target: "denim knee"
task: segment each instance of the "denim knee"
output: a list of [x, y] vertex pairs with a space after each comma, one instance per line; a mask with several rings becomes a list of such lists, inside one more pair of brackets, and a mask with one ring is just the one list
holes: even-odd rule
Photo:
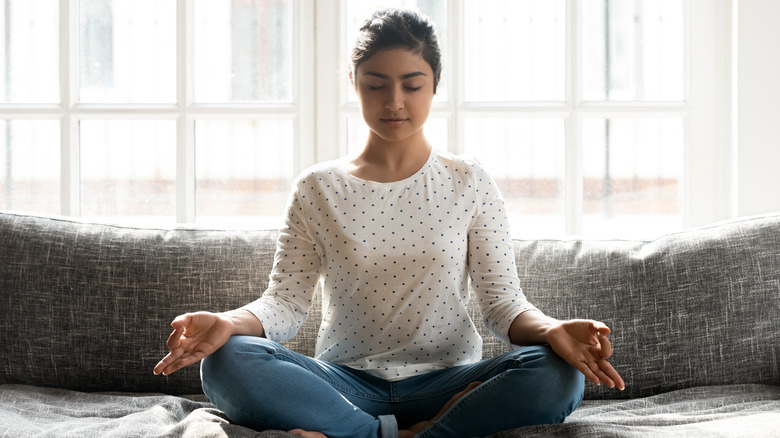
[[240, 352], [246, 348], [245, 342], [239, 337], [231, 337], [224, 345], [201, 361], [201, 378], [204, 383], [207, 381], [212, 382], [237, 371], [237, 367], [240, 367], [242, 361], [238, 360]]
[[541, 388], [538, 390], [545, 394], [547, 414], [541, 414], [548, 417], [545, 423], [562, 423], [566, 417], [578, 407], [584, 395], [584, 375], [556, 354], [549, 346], [541, 346], [529, 354], [520, 352], [516, 359], [520, 361], [522, 370], [535, 370], [539, 372], [538, 381]]
[[311, 359], [289, 350], [277, 343], [263, 338], [237, 336], [230, 339], [225, 345], [203, 361], [201, 367], [201, 375], [204, 392], [215, 406], [226, 414], [233, 422], [257, 430], [268, 430], [272, 429], [289, 430], [297, 428], [320, 431], [328, 436], [372, 438], [398, 435], [394, 416], [386, 416], [377, 418], [357, 409], [328, 382], [317, 375]]
[[[202, 360], [200, 367], [200, 377], [204, 393], [210, 398], [218, 392], [229, 386], [232, 393], [243, 385], [236, 385], [236, 380], [240, 380], [246, 373], [245, 367], [249, 366], [256, 367], [263, 362], [264, 356], [268, 359], [273, 359], [274, 342], [261, 338], [242, 336], [233, 336], [221, 347], [216, 351]], [[246, 354], [252, 354], [252, 361], [246, 360]]]
[[[247, 367], [252, 367], [256, 370], [265, 362], [273, 359], [273, 341], [254, 337], [236, 336], [230, 338], [223, 346], [202, 360], [200, 372], [203, 392], [215, 406], [227, 414], [232, 421], [257, 430], [263, 430], [273, 425], [264, 422], [261, 416], [254, 415], [254, 409], [248, 408], [258, 406], [258, 397], [260, 393], [256, 390], [263, 387], [253, 384], [252, 374]], [[251, 360], [246, 356], [251, 354]]]

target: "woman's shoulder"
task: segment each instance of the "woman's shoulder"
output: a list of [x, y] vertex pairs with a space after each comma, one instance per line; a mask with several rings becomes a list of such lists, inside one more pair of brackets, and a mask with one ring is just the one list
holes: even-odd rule
[[440, 171], [445, 170], [449, 171], [449, 173], [460, 174], [471, 179], [481, 179], [488, 176], [488, 172], [476, 157], [468, 154], [457, 154], [447, 151], [436, 150], [435, 154], [434, 166], [440, 167]]
[[310, 181], [336, 180], [342, 176], [348, 159], [345, 157], [336, 159], [323, 161], [310, 166], [299, 173], [295, 180], [296, 185]]

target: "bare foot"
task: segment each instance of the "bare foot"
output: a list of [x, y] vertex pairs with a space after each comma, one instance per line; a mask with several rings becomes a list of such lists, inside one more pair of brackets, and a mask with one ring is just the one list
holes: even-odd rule
[[438, 414], [428, 421], [423, 421], [415, 424], [408, 429], [399, 431], [399, 438], [411, 438], [431, 425], [435, 421], [439, 419], [461, 398], [474, 389], [479, 386], [482, 382], [472, 382], [462, 391], [455, 394], [442, 408], [438, 413]]
[[319, 432], [315, 432], [305, 431], [301, 429], [293, 429], [295, 430], [290, 430], [289, 433], [306, 438], [327, 438], [325, 435]]

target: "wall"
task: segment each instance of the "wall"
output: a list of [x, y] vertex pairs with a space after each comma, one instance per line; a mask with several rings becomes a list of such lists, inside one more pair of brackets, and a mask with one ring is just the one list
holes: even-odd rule
[[780, 211], [780, 25], [780, 0], [737, 0], [738, 22], [737, 26], [738, 38], [737, 134], [738, 212], [740, 216]]

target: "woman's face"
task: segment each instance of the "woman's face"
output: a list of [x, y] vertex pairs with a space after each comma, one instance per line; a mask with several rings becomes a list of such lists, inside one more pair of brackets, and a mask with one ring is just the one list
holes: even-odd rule
[[433, 74], [431, 67], [420, 55], [405, 49], [388, 49], [377, 52], [358, 66], [354, 82], [363, 117], [371, 132], [370, 136], [377, 136], [387, 142], [400, 142], [406, 140], [423, 139], [422, 128], [429, 115], [434, 95]]

